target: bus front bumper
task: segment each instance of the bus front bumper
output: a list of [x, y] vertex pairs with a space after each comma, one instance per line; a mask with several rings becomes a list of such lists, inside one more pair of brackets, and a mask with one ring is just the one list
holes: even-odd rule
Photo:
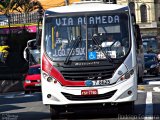
[[57, 86], [53, 83], [47, 82], [46, 80], [42, 80], [42, 90], [43, 104], [57, 105], [61, 105], [80, 104], [85, 104], [104, 103], [113, 103], [126, 102], [135, 101], [137, 98], [137, 83], [135, 79], [137, 77], [133, 76], [130, 78], [122, 82], [117, 83], [113, 85], [108, 86], [86, 87], [71, 87]]

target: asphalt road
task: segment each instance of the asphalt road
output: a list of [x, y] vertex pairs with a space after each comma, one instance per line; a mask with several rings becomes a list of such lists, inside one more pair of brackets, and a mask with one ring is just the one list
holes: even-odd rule
[[[127, 120], [160, 120], [160, 77], [156, 77], [148, 76], [143, 79], [145, 79], [143, 84], [139, 85], [138, 86], [138, 99], [135, 103], [135, 106], [134, 115], [121, 115], [112, 110], [108, 111], [92, 111], [79, 112], [75, 114], [68, 115], [64, 114], [61, 115], [63, 120], [68, 119], [78, 119], [76, 120], [84, 119], [89, 120], [87, 119], [98, 120]], [[42, 102], [41, 93], [24, 94], [24, 92], [15, 92], [10, 93], [0, 94], [0, 120], [50, 120], [49, 107], [42, 104]]]

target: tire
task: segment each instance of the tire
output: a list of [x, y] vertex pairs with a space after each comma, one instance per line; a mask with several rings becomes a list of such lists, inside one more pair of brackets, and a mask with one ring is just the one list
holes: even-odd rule
[[30, 91], [25, 91], [25, 94], [30, 94], [32, 92]]
[[118, 113], [121, 115], [133, 115], [134, 113], [134, 101], [131, 102], [121, 103], [118, 105]]
[[143, 76], [140, 76], [140, 72], [139, 74], [140, 71], [138, 69], [138, 73], [137, 78], [138, 78], [137, 82], [138, 84], [143, 83]]
[[157, 78], [159, 76], [159, 72], [157, 71], [155, 75]]
[[154, 75], [157, 77], [160, 75], [156, 74]]
[[63, 106], [57, 105], [58, 106], [54, 105], [50, 105], [50, 112], [51, 120], [59, 119], [60, 117], [60, 113], [65, 111], [65, 108]]
[[138, 84], [143, 83], [143, 77], [139, 77], [138, 75]]

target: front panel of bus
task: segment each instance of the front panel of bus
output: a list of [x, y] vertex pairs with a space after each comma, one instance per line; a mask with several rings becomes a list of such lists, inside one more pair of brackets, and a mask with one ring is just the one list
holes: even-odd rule
[[75, 13], [55, 15], [51, 12], [46, 13], [44, 23], [43, 36], [41, 56], [42, 56], [42, 82], [43, 104], [54, 104], [58, 105], [63, 104], [96, 103], [109, 102], [121, 102], [132, 101], [136, 100], [137, 93], [136, 72], [136, 58], [134, 36], [133, 37], [132, 24], [131, 19], [128, 11], [119, 12], [112, 11], [108, 12], [89, 12], [74, 14]]

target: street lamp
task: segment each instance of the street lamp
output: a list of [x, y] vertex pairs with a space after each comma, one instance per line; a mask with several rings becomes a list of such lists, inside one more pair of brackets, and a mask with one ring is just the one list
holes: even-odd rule
[[43, 14], [43, 8], [41, 7], [39, 7], [37, 12], [38, 14], [38, 22], [41, 22], [42, 24]]
[[37, 16], [38, 20], [37, 19], [38, 24], [37, 22], [38, 26], [37, 25], [38, 28], [36, 34], [36, 45], [39, 46], [40, 46], [40, 42], [41, 38], [40, 40], [41, 36], [40, 26], [40, 22], [42, 25], [43, 15], [43, 8], [41, 7], [39, 7], [37, 12], [38, 14], [38, 18]]
[[69, 5], [69, 0], [65, 0], [65, 4], [66, 6]]
[[8, 30], [9, 32], [8, 35], [9, 33], [7, 43], [8, 45], [8, 40], [12, 39], [11, 38], [11, 18], [10, 14], [6, 14], [6, 16], [8, 20], [8, 28], [9, 26]]

